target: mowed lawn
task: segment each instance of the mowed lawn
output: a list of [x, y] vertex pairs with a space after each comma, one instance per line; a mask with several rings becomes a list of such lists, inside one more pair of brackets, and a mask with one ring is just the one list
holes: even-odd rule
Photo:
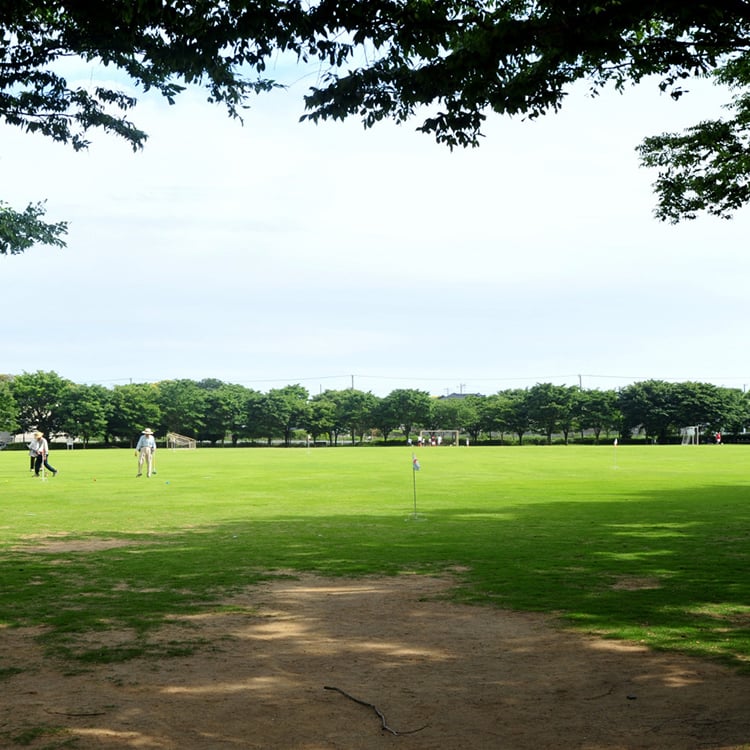
[[[43, 639], [59, 655], [82, 660], [116, 660], [165, 650], [149, 642], [149, 633], [169, 616], [216, 609], [230, 594], [267, 576], [311, 570], [326, 575], [351, 575], [452, 572], [460, 583], [456, 597], [480, 605], [555, 613], [566, 626], [720, 660], [750, 673], [750, 446], [619, 446], [438, 447], [416, 450], [422, 471], [412, 472], [412, 449], [401, 447], [158, 450], [156, 476], [137, 478], [134, 452], [125, 449], [56, 451], [50, 456], [60, 475], [43, 480], [31, 478], [25, 452], [0, 452], [0, 626], [42, 626]], [[80, 636], [101, 630], [96, 649]], [[118, 629], [117, 644], [106, 645], [106, 630]], [[176, 654], [191, 643], [173, 644]]]

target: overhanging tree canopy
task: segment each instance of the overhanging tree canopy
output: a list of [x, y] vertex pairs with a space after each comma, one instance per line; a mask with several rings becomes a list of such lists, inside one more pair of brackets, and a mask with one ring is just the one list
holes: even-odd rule
[[[252, 95], [282, 84], [264, 76], [268, 60], [283, 51], [324, 66], [320, 83], [305, 95], [306, 119], [317, 121], [358, 116], [368, 128], [384, 118], [401, 122], [422, 117], [417, 128], [449, 146], [477, 146], [487, 112], [535, 117], [560, 109], [569, 86], [584, 79], [594, 92], [609, 84], [619, 88], [657, 75], [661, 88], [679, 99], [684, 79], [719, 73], [723, 82], [740, 89], [731, 126], [704, 124], [682, 136], [668, 135], [646, 141], [641, 150], [643, 164], [662, 169], [656, 184], [659, 218], [677, 221], [704, 209], [725, 217], [748, 200], [746, 132], [750, 105], [743, 93], [750, 78], [747, 47], [750, 42], [750, 4], [742, 0], [685, 3], [672, 0], [598, 0], [572, 3], [567, 0], [318, 0], [111, 0], [103, 4], [75, 0], [16, 0], [0, 3], [0, 119], [79, 149], [88, 147], [87, 132], [94, 127], [121, 136], [138, 150], [148, 137], [127, 116], [137, 101], [131, 94], [104, 86], [70, 88], [56, 63], [69, 55], [119, 68], [143, 91], [156, 90], [172, 103], [187, 84], [205, 86], [210, 101], [225, 104], [231, 117], [237, 117]], [[26, 234], [40, 243], [60, 238], [65, 226], [48, 224]], [[0, 234], [0, 253], [23, 251], [10, 237]]]

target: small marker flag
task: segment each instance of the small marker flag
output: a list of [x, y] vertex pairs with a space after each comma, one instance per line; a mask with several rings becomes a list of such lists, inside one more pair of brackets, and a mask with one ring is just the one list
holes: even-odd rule
[[415, 471], [419, 471], [421, 467], [419, 462], [416, 456], [414, 454], [413, 459], [413, 470]]

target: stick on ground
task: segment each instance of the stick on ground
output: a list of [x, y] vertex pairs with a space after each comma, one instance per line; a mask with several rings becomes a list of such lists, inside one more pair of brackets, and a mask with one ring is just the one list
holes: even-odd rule
[[392, 734], [397, 736], [415, 733], [421, 731], [429, 725], [425, 725], [417, 729], [406, 731], [398, 731], [388, 726], [384, 714], [373, 704], [359, 699], [339, 688], [334, 686], [324, 686], [324, 690], [329, 690], [336, 691], [353, 701], [359, 704], [373, 709], [380, 719], [382, 728]]

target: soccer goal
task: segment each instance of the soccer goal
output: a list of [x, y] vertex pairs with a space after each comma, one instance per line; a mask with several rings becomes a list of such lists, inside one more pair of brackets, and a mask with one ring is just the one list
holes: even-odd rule
[[197, 446], [197, 442], [195, 439], [172, 432], [168, 432], [166, 437], [167, 447], [174, 449], [183, 448], [195, 449]]
[[700, 433], [699, 426], [682, 427], [680, 431], [682, 445], [697, 444], [699, 443], [699, 435]]
[[420, 430], [419, 435], [419, 443], [422, 445], [459, 445], [460, 430], [439, 430]]

